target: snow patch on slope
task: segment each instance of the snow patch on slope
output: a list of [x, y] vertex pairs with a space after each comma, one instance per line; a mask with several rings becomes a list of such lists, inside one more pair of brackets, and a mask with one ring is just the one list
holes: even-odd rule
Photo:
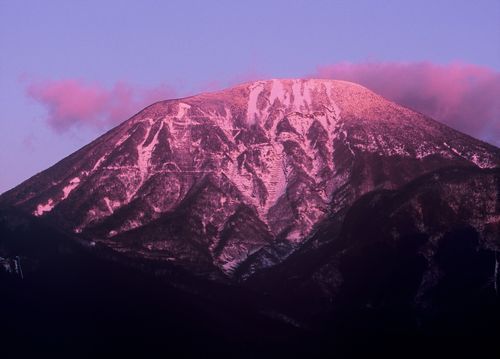
[[40, 216], [47, 212], [49, 212], [54, 208], [55, 204], [52, 199], [49, 199], [46, 203], [42, 204], [44, 203], [39, 204], [36, 209], [33, 213], [36, 216]]
[[164, 123], [162, 122], [159, 128], [155, 134], [152, 141], [146, 146], [144, 145], [149, 137], [152, 126], [152, 123], [150, 123], [150, 127], [148, 128], [147, 132], [144, 137], [144, 140], [141, 145], [137, 148], [138, 154], [138, 159], [137, 163], [141, 174], [142, 179], [144, 180], [147, 174], [150, 163], [151, 156], [154, 149], [158, 143], [158, 136], [163, 127]]
[[261, 82], [257, 82], [252, 84], [249, 89], [250, 91], [248, 99], [247, 110], [247, 120], [249, 124], [254, 124], [260, 116], [261, 112], [258, 108], [257, 105], [258, 98], [261, 93], [264, 89], [265, 83]]
[[294, 109], [297, 111], [300, 111], [304, 109], [309, 110], [309, 104], [311, 103], [310, 90], [309, 86], [307, 86], [299, 80], [295, 80], [297, 81], [293, 81], [292, 89]]
[[183, 118], [191, 107], [190, 105], [182, 102], [181, 101], [178, 105], [178, 111], [175, 117], [179, 118], [179, 119]]
[[103, 163], [106, 158], [106, 155], [99, 158], [99, 159], [95, 164], [91, 170], [92, 173], [96, 171], [96, 170], [100, 168], [101, 164]]
[[276, 99], [280, 100], [282, 104], [286, 107], [288, 107], [290, 103], [290, 99], [288, 93], [286, 92], [284, 87], [282, 81], [275, 79], [271, 81], [271, 89], [269, 99], [270, 106], [271, 104], [272, 106]]
[[65, 200], [69, 195], [80, 183], [80, 178], [78, 177], [74, 177], [76, 178], [71, 179], [69, 183], [66, 187], [63, 188], [63, 196], [62, 200]]

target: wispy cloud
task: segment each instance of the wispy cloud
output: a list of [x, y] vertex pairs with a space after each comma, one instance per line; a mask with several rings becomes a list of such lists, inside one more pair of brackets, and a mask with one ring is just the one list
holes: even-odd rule
[[489, 68], [465, 63], [454, 63], [447, 65], [440, 65], [428, 62], [418, 63], [340, 63], [318, 67], [314, 77], [331, 78], [355, 82], [363, 85], [391, 100], [426, 114], [456, 129], [500, 146], [500, 73]]
[[55, 131], [61, 133], [75, 127], [92, 127], [98, 129], [108, 128], [125, 120], [146, 106], [156, 101], [167, 99], [175, 96], [175, 91], [166, 85], [148, 89], [134, 86], [125, 82], [118, 82], [109, 89], [97, 83], [91, 83], [75, 79], [66, 79], [64, 80], [36, 81], [27, 82], [26, 89], [27, 95], [43, 105], [47, 110], [46, 122]]

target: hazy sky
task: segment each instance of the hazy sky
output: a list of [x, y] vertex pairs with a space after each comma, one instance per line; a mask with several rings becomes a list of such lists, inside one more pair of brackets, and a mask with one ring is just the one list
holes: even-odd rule
[[[335, 64], [346, 63], [352, 69], [363, 64], [389, 63], [393, 65], [426, 62], [429, 72], [451, 73], [446, 66], [458, 62], [466, 74], [455, 81], [468, 81], [471, 73], [481, 77], [481, 91], [496, 91], [500, 72], [500, 0], [450, 1], [431, 0], [407, 1], [312, 1], [186, 1], [104, 1], [44, 1], [0, 0], [0, 193], [53, 164], [88, 142], [120, 120], [124, 120], [150, 101], [171, 96], [180, 96], [217, 88], [254, 78], [311, 76], [317, 74], [335, 76]], [[498, 123], [490, 119], [498, 113], [498, 102], [490, 95], [489, 128], [498, 128]], [[72, 103], [72, 96], [84, 98], [84, 102]], [[476, 98], [464, 89], [461, 97]], [[493, 143], [498, 139], [486, 135], [482, 137]], [[89, 124], [80, 121], [84, 114]], [[399, 74], [390, 70], [383, 74]], [[447, 86], [440, 86], [441, 94]]]

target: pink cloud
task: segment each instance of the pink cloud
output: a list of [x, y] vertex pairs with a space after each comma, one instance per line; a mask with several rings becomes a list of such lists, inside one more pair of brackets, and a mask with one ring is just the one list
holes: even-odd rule
[[140, 110], [153, 102], [170, 98], [176, 94], [174, 90], [164, 85], [150, 89], [146, 89], [130, 85], [124, 82], [118, 82], [112, 87], [108, 89], [97, 83], [88, 83], [74, 79], [42, 81], [28, 83], [26, 90], [27, 95], [46, 107], [47, 111], [46, 121], [51, 128], [61, 133], [75, 127], [84, 126], [102, 129], [115, 125], [127, 119]]
[[363, 63], [359, 64], [341, 63], [319, 67], [314, 77], [331, 78], [356, 82], [369, 88], [387, 98], [405, 106], [412, 108], [461, 131], [494, 144], [500, 146], [500, 73], [489, 68], [470, 64], [454, 63], [447, 65], [439, 65], [427, 62], [419, 63]]

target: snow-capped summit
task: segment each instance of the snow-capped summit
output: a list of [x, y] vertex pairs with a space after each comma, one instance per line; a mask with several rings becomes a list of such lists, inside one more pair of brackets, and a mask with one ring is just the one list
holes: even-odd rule
[[430, 171], [450, 166], [497, 167], [500, 163], [500, 150], [445, 126], [421, 114], [393, 103], [357, 84], [341, 81], [317, 79], [274, 79], [248, 83], [221, 91], [155, 103], [60, 162], [1, 196], [0, 203], [13, 205], [34, 215], [55, 221], [85, 240], [96, 241], [120, 251], [163, 259], [197, 271], [219, 270], [228, 275], [244, 275], [278, 263], [306, 242], [326, 218], [339, 216], [362, 195], [375, 189], [394, 189]]

